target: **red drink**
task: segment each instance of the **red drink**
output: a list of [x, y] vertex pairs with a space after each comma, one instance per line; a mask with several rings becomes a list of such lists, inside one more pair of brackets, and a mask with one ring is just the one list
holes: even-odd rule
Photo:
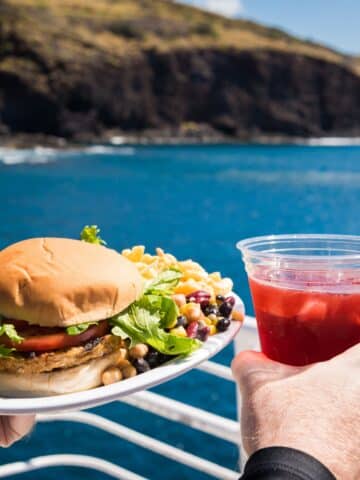
[[304, 365], [316, 362], [327, 360], [360, 342], [360, 293], [354, 293], [318, 292], [283, 288], [249, 278], [256, 315], [262, 351], [271, 359], [293, 365]]
[[238, 245], [243, 254], [250, 284], [262, 350], [270, 359], [293, 365], [304, 365], [327, 360], [360, 342], [360, 237], [332, 235], [280, 235], [282, 236], [259, 237], [242, 241]]

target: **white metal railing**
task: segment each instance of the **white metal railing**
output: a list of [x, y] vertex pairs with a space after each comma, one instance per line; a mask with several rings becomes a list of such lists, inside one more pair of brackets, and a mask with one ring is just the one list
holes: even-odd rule
[[99, 458], [83, 455], [76, 455], [67, 454], [63, 455], [49, 455], [40, 457], [36, 457], [24, 462], [17, 462], [6, 465], [0, 466], [0, 478], [4, 478], [22, 473], [26, 473], [44, 468], [64, 466], [79, 467], [98, 471], [120, 480], [147, 480], [146, 478], [135, 474], [112, 463]]
[[40, 416], [40, 421], [70, 421], [90, 425], [102, 430], [156, 453], [182, 464], [205, 473], [216, 478], [227, 480], [235, 480], [239, 475], [212, 462], [200, 458], [194, 455], [138, 432], [118, 424], [118, 423], [94, 414], [85, 412], [72, 413], [46, 416]]
[[145, 391], [134, 394], [122, 400], [122, 402], [144, 410], [173, 421], [179, 422], [192, 428], [236, 444], [239, 444], [239, 426], [238, 422], [210, 413], [206, 411], [154, 393]]
[[[172, 446], [95, 414], [87, 412], [74, 412], [61, 414], [39, 416], [38, 421], [42, 422], [67, 421], [79, 423], [94, 427], [184, 465], [207, 474], [211, 477], [223, 480], [238, 480], [239, 473], [221, 466]], [[241, 448], [239, 424], [235, 421], [148, 391], [134, 394], [119, 401], [173, 421], [186, 425], [192, 428], [233, 443]], [[138, 475], [110, 462], [91, 456], [66, 454], [37, 457], [24, 462], [17, 462], [0, 466], [0, 478], [4, 478], [22, 473], [55, 466], [72, 466], [96, 470], [121, 480], [147, 480]], [[255, 321], [252, 317], [246, 317], [244, 326], [235, 341], [235, 351], [258, 347]], [[230, 368], [214, 362], [208, 361], [198, 367], [199, 370], [228, 381], [233, 381]], [[240, 412], [240, 398], [238, 394], [238, 412]]]

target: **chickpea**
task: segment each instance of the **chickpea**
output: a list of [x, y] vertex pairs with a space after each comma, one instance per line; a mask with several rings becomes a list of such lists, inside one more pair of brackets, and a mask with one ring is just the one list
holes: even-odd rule
[[147, 354], [149, 350], [148, 346], [145, 344], [137, 344], [129, 350], [129, 356], [134, 359], [144, 358]]
[[114, 365], [117, 366], [121, 365], [125, 362], [127, 362], [128, 354], [128, 353], [127, 349], [123, 348], [120, 348], [116, 353], [114, 357]]
[[103, 385], [109, 385], [117, 382], [121, 380], [122, 380], [123, 376], [122, 373], [119, 368], [115, 367], [111, 367], [107, 369], [102, 373], [102, 381]]
[[179, 308], [180, 308], [187, 303], [186, 300], [186, 296], [183, 294], [174, 294], [173, 296], [172, 294], [172, 299], [176, 304]]
[[137, 375], [137, 372], [134, 366], [130, 365], [122, 369], [122, 374], [125, 379], [133, 377]]
[[193, 308], [188, 310], [187, 319], [188, 317], [189, 322], [198, 321], [199, 321], [202, 316], [202, 311], [201, 313], [200, 305], [197, 309], [197, 307], [193, 307]]
[[128, 352], [126, 348], [120, 348], [119, 351], [120, 355], [122, 359], [127, 359], [128, 357]]
[[115, 364], [116, 367], [120, 368], [121, 371], [124, 367], [130, 366], [128, 365], [132, 364], [128, 361], [130, 360], [123, 359], [118, 359], [116, 363]]
[[200, 304], [194, 303], [189, 303], [185, 305], [180, 309], [181, 314], [185, 315], [188, 319], [189, 323], [195, 321], [195, 322], [199, 321], [202, 317], [203, 315], [202, 313]]

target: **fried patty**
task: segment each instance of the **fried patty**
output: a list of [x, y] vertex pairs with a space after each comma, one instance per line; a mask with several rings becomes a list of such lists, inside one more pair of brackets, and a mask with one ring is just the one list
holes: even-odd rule
[[26, 356], [15, 352], [12, 356], [0, 358], [0, 371], [4, 372], [20, 374], [33, 374], [52, 371], [56, 369], [66, 369], [86, 363], [91, 360], [110, 354], [120, 349], [127, 349], [125, 342], [121, 338], [110, 334], [103, 337], [90, 341], [83, 345], [55, 351], [36, 354], [31, 354]]

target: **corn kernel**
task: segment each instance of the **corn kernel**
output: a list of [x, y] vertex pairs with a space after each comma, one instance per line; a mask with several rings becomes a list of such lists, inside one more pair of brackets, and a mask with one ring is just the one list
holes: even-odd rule
[[144, 254], [142, 260], [143, 263], [145, 264], [149, 264], [153, 262], [154, 261], [154, 257], [153, 257], [149, 254]]
[[174, 289], [174, 293], [187, 295], [199, 290], [205, 290], [210, 294], [212, 303], [214, 303], [216, 295], [219, 294], [226, 296], [232, 291], [233, 285], [232, 281], [227, 278], [222, 278], [219, 272], [215, 272], [208, 274], [204, 268], [198, 263], [191, 260], [179, 261], [172, 255], [160, 248], [156, 249], [156, 255], [146, 254], [143, 246], [136, 246], [131, 249], [127, 249], [123, 250], [122, 254], [131, 261], [135, 263], [142, 276], [147, 280], [151, 280], [157, 277], [159, 273], [169, 268], [174, 267], [180, 270], [182, 277], [178, 286]]
[[209, 275], [209, 276], [212, 280], [219, 281], [221, 280], [221, 276], [219, 272], [214, 272], [210, 274]]
[[182, 337], [187, 337], [187, 333], [184, 327], [180, 326], [181, 327], [174, 328], [170, 330], [170, 333], [177, 336]]
[[216, 334], [217, 332], [216, 326], [214, 325], [210, 325], [210, 330], [209, 335], [211, 336]]
[[231, 317], [233, 319], [231, 320], [243, 322], [244, 320], [244, 314], [241, 312], [237, 310], [233, 310]]
[[216, 324], [218, 320], [218, 317], [214, 314], [213, 313], [209, 315], [208, 318], [210, 320], [211, 324], [217, 325]]
[[192, 279], [185, 282], [180, 282], [178, 286], [175, 290], [176, 293], [182, 293], [186, 295], [187, 295], [194, 292], [195, 291], [199, 290], [199, 283]]

